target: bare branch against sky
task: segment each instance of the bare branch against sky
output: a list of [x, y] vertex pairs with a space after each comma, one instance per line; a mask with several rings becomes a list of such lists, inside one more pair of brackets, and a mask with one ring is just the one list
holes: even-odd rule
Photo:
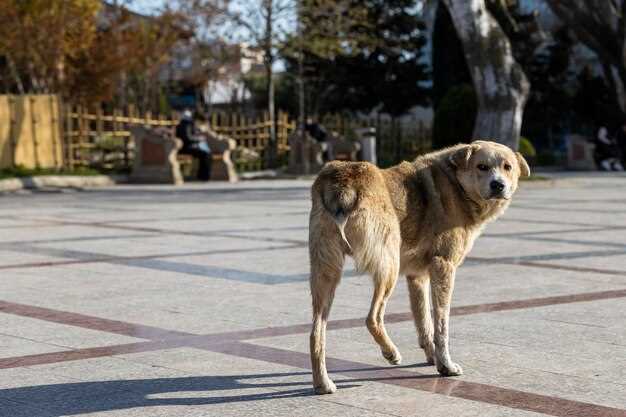
[[129, 8], [136, 12], [144, 14], [152, 14], [163, 8], [163, 6], [168, 2], [165, 0], [132, 0], [129, 4]]

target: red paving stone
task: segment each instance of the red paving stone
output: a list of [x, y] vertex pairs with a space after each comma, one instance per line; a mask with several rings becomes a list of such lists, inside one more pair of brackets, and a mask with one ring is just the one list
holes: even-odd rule
[[[309, 355], [300, 352], [257, 345], [241, 341], [248, 339], [274, 337], [309, 332], [310, 325], [306, 324], [203, 335], [198, 335], [67, 312], [22, 304], [0, 301], [0, 312], [89, 329], [135, 337], [158, 340], [101, 347], [89, 348], [0, 359], [0, 369], [14, 368], [169, 349], [181, 347], [191, 347], [234, 356], [301, 368], [310, 369]], [[614, 408], [482, 384], [424, 374], [395, 367], [382, 368], [363, 363], [327, 357], [329, 372], [350, 377], [349, 382], [370, 381], [517, 409], [564, 417], [626, 417], [626, 411]], [[454, 308], [451, 313], [455, 315], [468, 315], [537, 307], [626, 297], [626, 289], [619, 290], [474, 305]], [[342, 329], [362, 326], [365, 321], [361, 319], [337, 320], [329, 322], [329, 329]], [[399, 322], [412, 320], [410, 313], [388, 314], [386, 322]]]
[[[149, 352], [182, 347], [188, 347], [281, 365], [310, 369], [309, 355], [298, 351], [257, 345], [249, 340], [308, 333], [310, 329], [309, 323], [201, 335], [102, 318], [70, 312], [4, 301], [0, 301], [0, 313], [4, 313], [87, 329], [133, 337], [146, 340], [131, 343], [22, 356], [0, 359], [0, 369], [16, 368], [144, 352]], [[346, 385], [361, 382], [373, 382], [510, 408], [556, 416], [593, 417], [597, 416], [626, 417], [626, 410], [468, 381], [461, 378], [443, 378], [437, 375], [424, 374], [408, 367], [380, 367], [369, 364], [334, 358], [326, 358], [330, 373], [351, 378], [347, 380], [336, 380], [339, 389]], [[590, 292], [558, 296], [541, 297], [454, 307], [450, 313], [455, 316], [498, 312], [594, 301], [626, 298], [626, 289]], [[208, 251], [183, 254], [165, 254], [127, 257], [99, 255], [86, 259], [75, 259], [7, 265], [0, 265], [0, 270], [5, 270], [116, 261], [224, 253], [240, 253], [274, 249], [262, 248]], [[474, 257], [467, 259], [484, 264], [501, 264], [619, 276], [626, 276], [626, 271], [614, 269], [580, 267], [547, 262]], [[136, 226], [116, 225], [109, 222], [89, 222], [46, 219], [45, 223], [63, 226], [79, 226], [147, 232], [165, 236], [212, 236], [211, 232], [199, 232]], [[291, 245], [274, 248], [278, 250], [305, 246], [302, 240], [230, 234], [220, 231], [214, 236], [269, 242], [279, 242]], [[364, 326], [365, 318], [329, 321], [329, 331]], [[386, 323], [413, 321], [410, 313], [386, 314]], [[554, 224], [582, 225], [584, 223], [549, 221]], [[189, 218], [210, 219], [215, 216], [190, 216]]]

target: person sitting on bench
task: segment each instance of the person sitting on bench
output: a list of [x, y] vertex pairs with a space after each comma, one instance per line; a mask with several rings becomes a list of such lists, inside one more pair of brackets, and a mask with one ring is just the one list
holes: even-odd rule
[[176, 136], [183, 141], [183, 146], [179, 153], [185, 155], [190, 155], [198, 160], [199, 163], [197, 177], [201, 181], [208, 181], [210, 177], [212, 156], [211, 151], [206, 141], [198, 133], [195, 123], [203, 119], [197, 112], [194, 116], [190, 110], [185, 110], [182, 115], [180, 122], [176, 127]]

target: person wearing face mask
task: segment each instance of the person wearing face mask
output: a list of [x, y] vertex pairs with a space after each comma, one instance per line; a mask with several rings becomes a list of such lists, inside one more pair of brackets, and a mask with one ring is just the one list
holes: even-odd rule
[[212, 157], [210, 148], [207, 143], [199, 133], [196, 125], [196, 121], [202, 119], [198, 113], [194, 116], [190, 110], [185, 110], [182, 115], [180, 122], [176, 127], [176, 136], [183, 141], [183, 147], [180, 149], [179, 154], [191, 155], [198, 160], [198, 169], [197, 178], [201, 181], [208, 181], [210, 177]]

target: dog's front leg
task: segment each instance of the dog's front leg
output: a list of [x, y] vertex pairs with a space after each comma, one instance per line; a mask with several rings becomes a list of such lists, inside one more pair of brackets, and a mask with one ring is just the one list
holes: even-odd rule
[[456, 270], [456, 266], [451, 262], [441, 257], [435, 257], [430, 267], [431, 283], [431, 296], [433, 305], [434, 327], [434, 337], [436, 364], [438, 371], [441, 375], [447, 376], [462, 375], [462, 370], [461, 366], [453, 362], [450, 356], [449, 349], [449, 320], [450, 306], [454, 284]]

